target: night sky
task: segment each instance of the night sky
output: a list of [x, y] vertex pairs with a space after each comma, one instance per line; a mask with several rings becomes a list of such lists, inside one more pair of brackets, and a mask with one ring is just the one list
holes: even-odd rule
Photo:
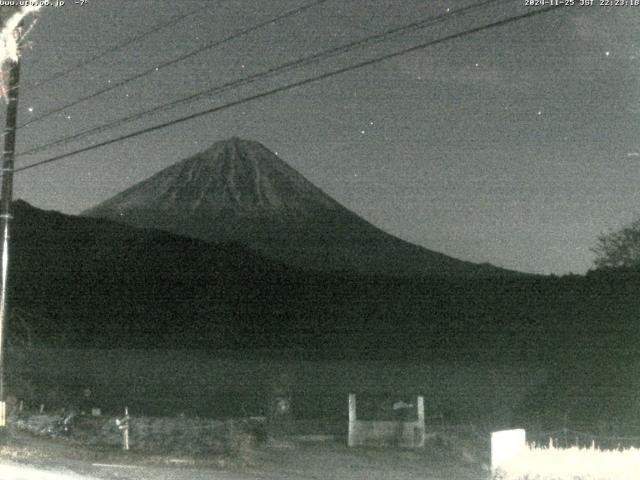
[[[179, 160], [233, 135], [260, 141], [331, 196], [372, 223], [401, 238], [459, 258], [535, 273], [583, 273], [591, 267], [597, 235], [630, 222], [640, 211], [637, 188], [640, 171], [640, 6], [603, 7], [564, 7], [514, 23], [469, 35], [354, 71], [17, 174], [15, 195], [38, 207], [77, 214]], [[84, 7], [68, 0], [64, 7], [44, 7], [23, 51], [19, 123], [251, 26], [310, 2], [298, 0], [87, 0]], [[202, 53], [19, 130], [19, 151], [305, 56], [398, 26], [477, 3], [481, 0], [328, 0], [323, 4]], [[525, 6], [525, 0], [496, 2], [462, 16], [292, 72], [203, 99], [37, 155], [17, 157], [17, 167], [353, 63], [540, 8]], [[38, 86], [39, 81], [194, 9], [196, 14], [57, 79]]]

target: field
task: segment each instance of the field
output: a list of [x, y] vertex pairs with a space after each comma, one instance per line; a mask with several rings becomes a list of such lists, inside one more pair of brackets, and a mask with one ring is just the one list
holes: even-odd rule
[[126, 350], [61, 350], [39, 349], [31, 352], [16, 367], [19, 376], [29, 379], [29, 391], [15, 393], [16, 397], [22, 399], [32, 408], [43, 406], [48, 412], [81, 402], [84, 388], [90, 388], [95, 406], [111, 413], [121, 412], [126, 405], [134, 415], [174, 416], [180, 414], [215, 418], [261, 416], [268, 414], [269, 399], [275, 388], [285, 389], [292, 398], [294, 414], [298, 420], [326, 420], [328, 425], [337, 422], [346, 424], [348, 412], [348, 393], [355, 393], [381, 402], [425, 396], [425, 418], [447, 424], [476, 423], [489, 419], [498, 419], [507, 424], [546, 381], [544, 369], [512, 366], [488, 366], [480, 364], [418, 363], [394, 363], [385, 361], [317, 360], [247, 356], [235, 353], [221, 352], [216, 357], [196, 351]]

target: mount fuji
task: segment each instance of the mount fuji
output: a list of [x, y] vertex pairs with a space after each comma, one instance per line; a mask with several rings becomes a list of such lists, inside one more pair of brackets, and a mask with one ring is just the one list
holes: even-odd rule
[[140, 228], [161, 230], [211, 242], [238, 242], [267, 257], [283, 263], [310, 270], [351, 272], [361, 274], [408, 276], [499, 276], [516, 273], [489, 265], [466, 262], [404, 241], [377, 228], [327, 195], [259, 142], [233, 138], [215, 143], [205, 151], [180, 161], [85, 212], [84, 216], [108, 219]]

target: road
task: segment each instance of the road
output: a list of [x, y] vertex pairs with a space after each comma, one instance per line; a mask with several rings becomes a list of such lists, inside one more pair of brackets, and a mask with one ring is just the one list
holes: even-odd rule
[[176, 466], [143, 466], [120, 464], [83, 464], [79, 462], [72, 464], [68, 462], [52, 462], [48, 465], [31, 466], [23, 463], [0, 463], [0, 479], [5, 480], [144, 480], [238, 480], [281, 479], [306, 478], [302, 476], [291, 477], [285, 474], [271, 474], [264, 472], [231, 472], [217, 469]]
[[343, 480], [379, 480], [393, 478], [400, 478], [404, 480], [476, 480], [488, 478], [486, 473], [453, 465], [435, 468], [418, 468], [414, 465], [392, 466], [382, 466], [366, 461], [362, 463], [343, 464], [337, 457], [335, 462], [327, 461], [323, 470], [313, 463], [307, 467], [303, 464], [306, 459], [303, 454], [297, 465], [268, 466], [264, 468], [235, 468], [231, 470], [189, 465], [139, 465], [120, 463], [105, 464], [66, 460], [46, 461], [39, 460], [32, 465], [24, 462], [0, 463], [0, 479], [5, 480], [322, 480], [326, 479]]

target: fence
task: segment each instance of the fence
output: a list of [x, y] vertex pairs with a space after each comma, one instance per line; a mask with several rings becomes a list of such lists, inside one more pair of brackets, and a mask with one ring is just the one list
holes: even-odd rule
[[114, 418], [110, 416], [86, 416], [37, 414], [28, 416], [10, 417], [9, 422], [10, 428], [27, 432], [40, 436], [72, 438], [86, 445], [129, 449], [129, 442], [136, 451], [162, 453], [190, 453], [194, 454], [221, 453], [233, 447], [233, 443], [244, 438], [257, 442], [264, 434], [263, 419], [216, 420], [200, 418], [178, 417], [151, 417], [139, 416]]

